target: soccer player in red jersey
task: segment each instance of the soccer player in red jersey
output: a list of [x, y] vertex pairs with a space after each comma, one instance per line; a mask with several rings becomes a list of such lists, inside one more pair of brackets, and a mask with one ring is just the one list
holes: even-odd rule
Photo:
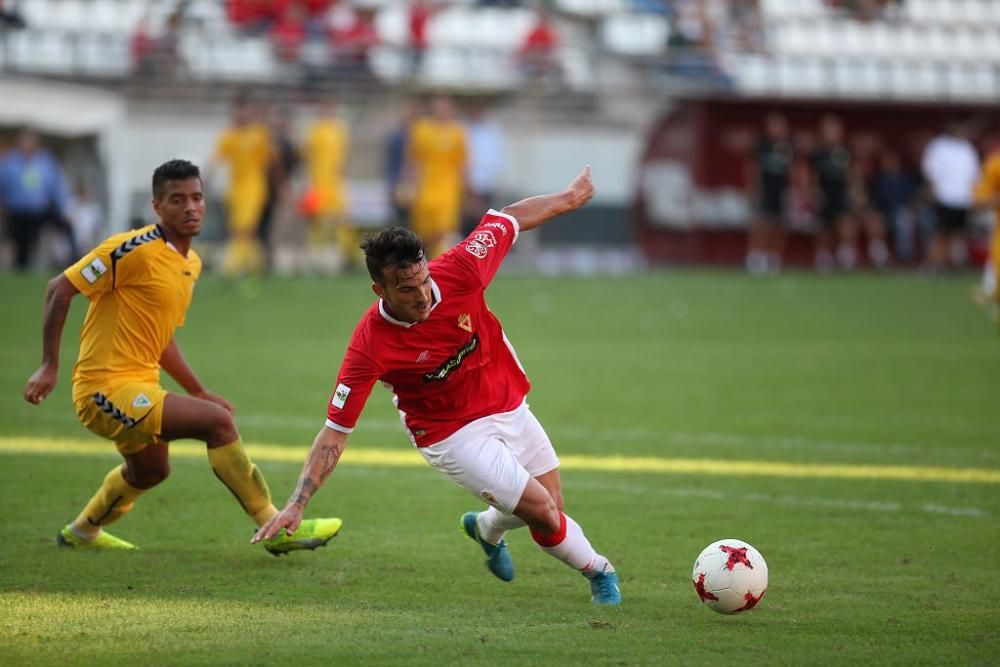
[[527, 525], [535, 542], [546, 552], [582, 573], [590, 581], [593, 603], [620, 604], [617, 576], [609, 561], [595, 551], [577, 523], [563, 512], [558, 458], [545, 432], [526, 404], [530, 383], [498, 320], [485, 304], [484, 293], [519, 234], [584, 205], [594, 194], [589, 165], [562, 192], [527, 198], [498, 211], [490, 210], [464, 241], [429, 263], [418, 238], [406, 229], [388, 228], [362, 243], [377, 300], [363, 315], [347, 348], [323, 427], [315, 439], [294, 492], [284, 509], [254, 535], [254, 542], [296, 529], [310, 498], [333, 471], [376, 380], [389, 388], [412, 443], [432, 466], [490, 506], [486, 511], [465, 513], [462, 528], [485, 551], [489, 571], [506, 582], [514, 577], [514, 567], [503, 537], [507, 531]]

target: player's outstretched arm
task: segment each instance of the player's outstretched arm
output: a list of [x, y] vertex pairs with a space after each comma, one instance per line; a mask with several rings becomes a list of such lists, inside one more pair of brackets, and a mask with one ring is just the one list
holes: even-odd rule
[[64, 274], [59, 274], [48, 283], [45, 299], [43, 322], [43, 352], [41, 365], [27, 381], [24, 391], [24, 399], [36, 405], [42, 402], [56, 386], [58, 378], [59, 352], [61, 336], [72, 299], [79, 292]]
[[270, 521], [259, 529], [251, 540], [252, 545], [273, 537], [283, 529], [290, 535], [297, 529], [302, 520], [305, 508], [310, 499], [334, 470], [346, 445], [347, 434], [325, 426], [317, 435], [306, 459], [296, 488], [283, 510]]
[[500, 211], [516, 218], [522, 231], [540, 226], [558, 215], [580, 208], [593, 197], [595, 190], [592, 182], [590, 165], [586, 165], [582, 171], [569, 185], [565, 190], [561, 192], [531, 197], [506, 206]]

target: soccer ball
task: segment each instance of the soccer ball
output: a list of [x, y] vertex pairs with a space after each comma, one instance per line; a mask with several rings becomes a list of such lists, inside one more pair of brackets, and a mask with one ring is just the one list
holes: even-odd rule
[[708, 545], [699, 555], [694, 565], [692, 576], [693, 586], [701, 601], [715, 611], [725, 614], [733, 614], [750, 610], [758, 604], [766, 592], [768, 581], [768, 567], [762, 555], [751, 545], [738, 539], [724, 539]]

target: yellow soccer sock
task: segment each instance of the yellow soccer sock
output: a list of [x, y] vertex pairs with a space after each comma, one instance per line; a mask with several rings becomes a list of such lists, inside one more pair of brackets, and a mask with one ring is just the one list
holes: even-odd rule
[[269, 489], [259, 470], [250, 460], [240, 439], [220, 447], [208, 449], [208, 456], [211, 467], [216, 475], [238, 500], [246, 513], [261, 527], [278, 513], [272, 502]]
[[136, 488], [127, 483], [123, 476], [123, 466], [118, 466], [108, 473], [96, 494], [92, 497], [78, 517], [74, 520], [72, 527], [79, 536], [86, 538], [91, 538], [97, 535], [103, 526], [109, 525], [131, 510], [135, 499], [145, 490]]

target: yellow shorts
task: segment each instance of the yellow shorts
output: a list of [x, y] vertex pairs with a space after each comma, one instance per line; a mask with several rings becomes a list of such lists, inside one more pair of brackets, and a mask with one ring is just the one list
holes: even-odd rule
[[75, 402], [77, 414], [82, 424], [95, 434], [114, 441], [120, 454], [131, 454], [139, 451], [149, 444], [161, 441], [163, 407], [167, 391], [156, 384], [135, 382], [122, 385], [108, 392], [95, 392], [79, 397]]

